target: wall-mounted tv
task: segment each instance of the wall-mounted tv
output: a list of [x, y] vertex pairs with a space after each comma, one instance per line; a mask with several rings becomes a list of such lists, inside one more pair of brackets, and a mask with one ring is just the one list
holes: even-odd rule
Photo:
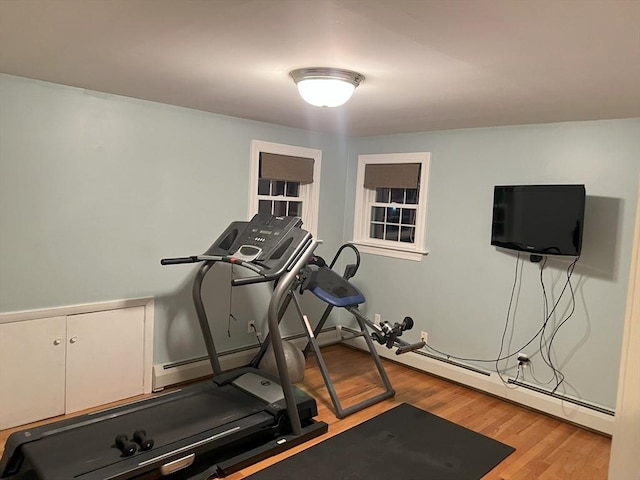
[[538, 255], [556, 255], [579, 256], [581, 252], [585, 201], [585, 185], [511, 185], [511, 186], [494, 186], [493, 214], [491, 240], [491, 244], [503, 248], [527, 252]]

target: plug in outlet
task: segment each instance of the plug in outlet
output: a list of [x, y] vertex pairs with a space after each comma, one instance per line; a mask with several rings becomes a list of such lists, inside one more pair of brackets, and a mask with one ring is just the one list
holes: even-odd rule
[[379, 313], [375, 313], [374, 316], [374, 323], [377, 325], [379, 325], [381, 320], [381, 315]]
[[257, 333], [256, 324], [255, 326], [255, 321], [251, 320], [252, 321], [248, 321], [247, 328], [247, 332], [251, 334], [253, 334]]
[[426, 345], [428, 342], [428, 333], [425, 331], [421, 331], [420, 336], [420, 341], [423, 341]]
[[525, 367], [529, 364], [530, 360], [527, 354], [523, 352], [519, 352], [517, 355], [517, 360], [519, 365]]

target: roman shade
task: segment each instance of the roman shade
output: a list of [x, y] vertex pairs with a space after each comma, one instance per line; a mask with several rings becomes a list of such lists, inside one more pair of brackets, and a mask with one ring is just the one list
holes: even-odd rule
[[260, 155], [260, 176], [261, 179], [299, 182], [303, 184], [313, 183], [314, 159], [308, 158], [261, 152]]
[[365, 166], [364, 187], [369, 189], [382, 188], [409, 188], [413, 189], [418, 188], [421, 164], [417, 163], [408, 163], [376, 164], [370, 163]]

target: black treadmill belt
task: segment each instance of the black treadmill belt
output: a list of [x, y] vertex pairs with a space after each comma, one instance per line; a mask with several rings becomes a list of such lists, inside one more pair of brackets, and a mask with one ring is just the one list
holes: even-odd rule
[[[79, 428], [61, 432], [22, 446], [24, 455], [42, 478], [71, 478], [121, 462], [132, 460], [136, 464], [172, 451], [197, 440], [229, 429], [228, 425], [255, 414], [257, 422], [265, 422], [273, 418], [264, 412], [264, 404], [242, 393], [232, 386], [226, 386], [198, 391], [177, 401], [166, 401], [112, 417], [105, 415], [105, 421], [99, 421]], [[123, 457], [121, 452], [115, 446], [115, 436], [125, 434], [131, 439], [135, 430], [144, 429], [148, 437], [154, 440], [154, 447], [146, 452], [139, 451], [131, 457]]]

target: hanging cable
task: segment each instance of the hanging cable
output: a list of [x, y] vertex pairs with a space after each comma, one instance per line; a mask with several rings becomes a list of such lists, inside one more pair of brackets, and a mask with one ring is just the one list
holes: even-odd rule
[[[230, 286], [229, 297], [229, 308], [228, 325], [227, 332], [228, 338], [231, 338], [231, 320], [238, 322], [232, 312], [233, 308], [233, 287], [234, 286]], [[235, 265], [231, 264], [230, 275], [230, 280], [233, 281], [234, 277], [233, 278], [234, 270], [234, 266]], [[231, 285], [231, 281], [230, 284]]]
[[506, 316], [505, 323], [500, 343], [500, 347], [499, 352], [497, 358], [495, 362], [495, 368], [498, 375], [503, 384], [507, 385], [509, 384], [505, 381], [500, 372], [499, 365], [500, 358], [504, 347], [504, 341], [508, 327], [514, 296], [518, 281], [518, 267], [520, 263], [520, 252], [518, 252], [515, 265], [514, 279], [513, 283], [508, 307]]
[[546, 382], [538, 382], [544, 385], [549, 385], [555, 378], [557, 383], [558, 374], [553, 365], [550, 359], [548, 359], [545, 353], [547, 345], [545, 332], [546, 332], [547, 321], [550, 317], [549, 315], [548, 298], [544, 281], [543, 273], [547, 262], [548, 257], [545, 257], [540, 267], [540, 276], [539, 276], [543, 297], [543, 327], [539, 341], [539, 350], [542, 360], [553, 370], [553, 378], [552, 378]]
[[[566, 283], [569, 286], [571, 294], [571, 309], [569, 313], [560, 323], [555, 329], [548, 343], [548, 356], [551, 360], [551, 354], [552, 344], [555, 337], [560, 328], [572, 317], [575, 311], [576, 306], [575, 297], [575, 293], [571, 281], [571, 277], [574, 269], [579, 257], [577, 257], [575, 261], [568, 267], [567, 272], [567, 279]], [[552, 391], [554, 394], [558, 388], [563, 382], [565, 378], [564, 374], [558, 371], [561, 377]], [[553, 367], [555, 372], [555, 367], [551, 366]]]
[[[544, 331], [549, 320], [555, 311], [567, 288], [570, 284], [570, 275], [580, 257], [577, 257], [568, 268], [568, 279], [563, 288], [557, 300], [554, 304], [551, 310], [544, 319], [543, 324], [540, 328], [525, 344], [514, 350], [514, 352], [503, 356], [501, 351], [496, 359], [484, 359], [464, 357], [453, 355], [439, 350], [428, 344], [424, 347], [444, 357], [449, 360], [451, 359], [465, 361], [484, 363], [495, 363], [499, 361], [505, 360], [515, 356], [521, 351], [525, 349]], [[509, 310], [510, 310], [513, 298], [513, 293], [515, 290], [515, 281], [512, 290], [512, 296], [509, 303]], [[504, 339], [506, 328], [505, 324], [505, 331], [503, 331], [503, 339]], [[501, 344], [501, 349], [502, 351], [502, 342]]]

